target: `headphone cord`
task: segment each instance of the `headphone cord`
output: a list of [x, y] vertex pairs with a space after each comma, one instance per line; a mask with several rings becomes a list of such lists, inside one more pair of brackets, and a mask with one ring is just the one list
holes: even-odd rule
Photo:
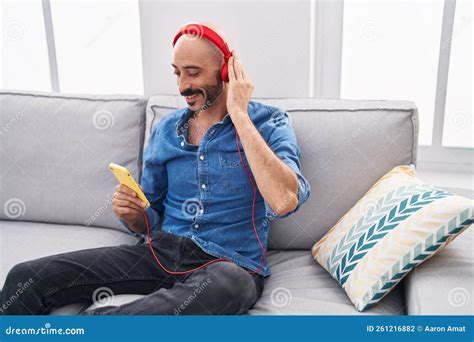
[[[240, 161], [251, 184], [253, 189], [252, 214], [252, 223], [254, 232], [262, 253], [263, 259], [261, 265], [257, 271], [249, 271], [250, 274], [255, 274], [260, 272], [264, 267], [266, 263], [266, 253], [258, 234], [255, 222], [255, 207], [257, 191], [257, 188], [243, 160], [243, 159], [239, 144], [239, 137], [237, 131], [234, 126], [235, 131], [235, 135], [236, 143]], [[216, 262], [225, 261], [230, 261], [224, 258], [220, 258], [207, 262], [200, 266], [189, 270], [183, 271], [171, 271], [166, 268], [160, 261], [155, 252], [153, 248], [151, 240], [149, 222], [148, 217], [146, 211], [144, 211], [143, 216], [145, 220], [147, 235], [148, 244], [150, 248], [152, 254], [158, 265], [166, 272], [172, 275], [181, 275], [190, 273], [194, 272], [211, 264]]]

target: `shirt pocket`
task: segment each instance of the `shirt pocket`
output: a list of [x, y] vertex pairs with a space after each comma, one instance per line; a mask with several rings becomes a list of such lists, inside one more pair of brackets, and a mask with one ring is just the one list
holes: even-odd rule
[[[247, 193], [251, 194], [253, 190], [251, 183], [243, 166], [238, 151], [234, 152], [221, 152], [219, 155], [219, 163], [221, 178], [221, 183], [226, 191], [232, 191], [242, 193]], [[253, 182], [255, 182], [249, 165], [244, 153], [242, 151], [242, 159], [247, 170]]]

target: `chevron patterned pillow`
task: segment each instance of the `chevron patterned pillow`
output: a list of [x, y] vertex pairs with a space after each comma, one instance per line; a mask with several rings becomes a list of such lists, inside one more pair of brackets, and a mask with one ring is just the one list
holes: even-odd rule
[[328, 232], [325, 236], [313, 246], [312, 251], [315, 260], [329, 272], [341, 285], [357, 310], [362, 311], [376, 304], [395, 287], [397, 283], [415, 267], [442, 250], [452, 240], [473, 223], [474, 201], [425, 184], [417, 178], [414, 165], [403, 165], [394, 168], [374, 184], [369, 190]]

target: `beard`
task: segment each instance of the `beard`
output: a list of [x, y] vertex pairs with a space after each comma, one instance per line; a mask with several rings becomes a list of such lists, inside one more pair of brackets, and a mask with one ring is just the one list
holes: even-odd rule
[[192, 108], [195, 104], [188, 105], [190, 109], [194, 112], [200, 112], [205, 110], [212, 106], [215, 102], [223, 90], [223, 83], [221, 77], [220, 72], [216, 72], [215, 77], [216, 82], [215, 84], [203, 86], [199, 89], [193, 88], [189, 88], [179, 94], [183, 96], [190, 96], [199, 94], [203, 95], [205, 102], [201, 104], [200, 108]]

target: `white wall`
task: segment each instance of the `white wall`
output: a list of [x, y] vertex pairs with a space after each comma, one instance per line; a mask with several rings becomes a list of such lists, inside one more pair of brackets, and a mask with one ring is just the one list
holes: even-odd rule
[[254, 97], [307, 97], [309, 92], [310, 46], [310, 1], [281, 2], [257, 1], [150, 1], [142, 0], [140, 4], [141, 28], [145, 95], [158, 94], [177, 94], [177, 86], [171, 65], [172, 57], [172, 39], [181, 26], [190, 21], [212, 22], [224, 29], [229, 40], [230, 48], [236, 50], [246, 67], [255, 85]]

